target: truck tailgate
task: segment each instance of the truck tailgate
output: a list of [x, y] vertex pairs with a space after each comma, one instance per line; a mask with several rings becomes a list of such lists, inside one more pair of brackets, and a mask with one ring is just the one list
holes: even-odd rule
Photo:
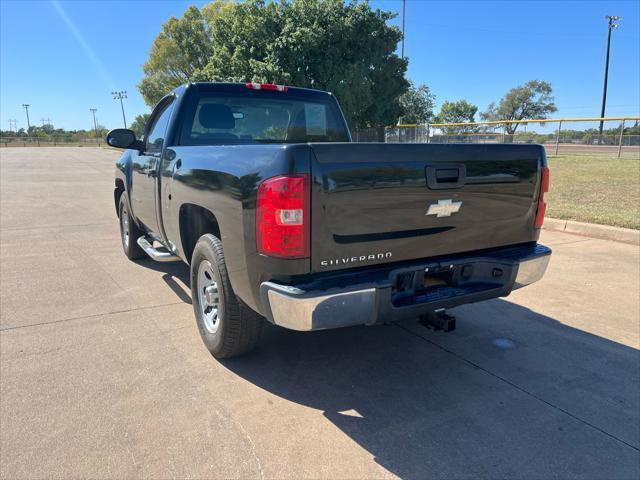
[[534, 226], [539, 188], [541, 166], [546, 165], [544, 148], [538, 145], [400, 144], [325, 144], [311, 144], [315, 157], [312, 164], [311, 266], [313, 271], [328, 271], [477, 250], [536, 241], [540, 233]]

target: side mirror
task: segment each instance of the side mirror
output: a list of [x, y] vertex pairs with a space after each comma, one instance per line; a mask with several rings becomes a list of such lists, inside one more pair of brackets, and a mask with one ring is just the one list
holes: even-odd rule
[[142, 142], [138, 141], [135, 134], [132, 130], [126, 129], [114, 129], [107, 134], [106, 141], [108, 145], [116, 148], [127, 149], [136, 149], [140, 150], [142, 147]]

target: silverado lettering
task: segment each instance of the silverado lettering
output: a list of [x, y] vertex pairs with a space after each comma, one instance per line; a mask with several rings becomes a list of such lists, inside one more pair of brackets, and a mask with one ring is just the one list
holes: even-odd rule
[[361, 262], [387, 259], [392, 257], [392, 252], [387, 252], [385, 253], [381, 253], [365, 255], [362, 255], [358, 257], [353, 256], [353, 257], [335, 259], [327, 260], [321, 260], [320, 265], [324, 267], [329, 266], [340, 264], [344, 264]]

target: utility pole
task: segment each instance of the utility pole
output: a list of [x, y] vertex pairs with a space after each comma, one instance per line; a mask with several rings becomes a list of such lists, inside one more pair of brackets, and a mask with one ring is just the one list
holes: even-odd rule
[[[608, 23], [607, 49], [606, 51], [605, 68], [604, 83], [602, 103], [601, 113], [600, 117], [603, 118], [605, 117], [606, 100], [607, 92], [608, 75], [609, 63], [610, 52], [611, 34], [612, 30], [619, 28], [619, 24], [615, 23], [620, 20], [620, 16], [604, 16]], [[599, 138], [598, 143], [600, 144], [602, 140], [603, 125], [604, 121], [600, 119], [599, 130]]]
[[41, 118], [42, 125], [43, 127], [47, 124], [50, 124], [51, 126], [51, 119], [49, 118]]
[[115, 100], [119, 100], [121, 105], [124, 126], [125, 130], [127, 127], [124, 109], [123, 104], [123, 99], [127, 99], [127, 92], [125, 91], [113, 91], [115, 92], [111, 92]]
[[[404, 52], [405, 32], [405, 22], [406, 4], [406, 0], [402, 0], [402, 27], [401, 50], [401, 58], [404, 59]], [[398, 119], [397, 124], [398, 126], [402, 124], [403, 122], [403, 118], [401, 115]], [[400, 132], [400, 130], [397, 131]]]
[[29, 129], [30, 131], [30, 125], [29, 112], [28, 112], [30, 105], [28, 104], [22, 104], [22, 106], [25, 110], [26, 114], [28, 127], [27, 132], [28, 137], [30, 134]]
[[96, 140], [98, 137], [98, 132], [96, 118], [95, 114], [96, 114], [97, 109], [95, 108], [91, 108], [89, 109], [92, 113], [93, 117], [94, 127], [96, 136]]
[[406, 0], [403, 0], [402, 22], [402, 37], [401, 56], [403, 60], [404, 58], [404, 52], [405, 32], [405, 18], [406, 4]]

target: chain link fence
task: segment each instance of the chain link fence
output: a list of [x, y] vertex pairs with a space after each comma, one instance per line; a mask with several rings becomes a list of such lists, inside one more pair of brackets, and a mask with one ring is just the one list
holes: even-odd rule
[[25, 136], [15, 137], [8, 137], [2, 136], [0, 139], [0, 148], [11, 147], [42, 147], [65, 146], [71, 147], [96, 146], [100, 147], [105, 145], [103, 138], [77, 138], [66, 136], [29, 137]]
[[[621, 117], [617, 118], [573, 118], [565, 119], [462, 123], [437, 123], [418, 125], [405, 125], [360, 129], [355, 129], [352, 133], [353, 140], [357, 142], [412, 143], [533, 143], [545, 145], [548, 155], [573, 154], [603, 154], [620, 157], [624, 155], [640, 159], [640, 117]], [[68, 136], [26, 137], [4, 137], [0, 138], [0, 147], [95, 146], [105, 146], [103, 138], [79, 138]], [[602, 135], [599, 128], [601, 120], [603, 124]]]
[[[533, 143], [545, 145], [549, 155], [570, 154], [605, 154], [619, 157], [623, 155], [640, 158], [640, 117], [618, 117], [614, 118], [571, 118], [567, 119], [461, 123], [436, 123], [420, 125], [400, 125], [385, 127], [383, 136], [378, 129], [358, 129], [353, 132], [353, 141], [397, 143]], [[600, 124], [601, 120], [603, 125], [600, 135]]]

